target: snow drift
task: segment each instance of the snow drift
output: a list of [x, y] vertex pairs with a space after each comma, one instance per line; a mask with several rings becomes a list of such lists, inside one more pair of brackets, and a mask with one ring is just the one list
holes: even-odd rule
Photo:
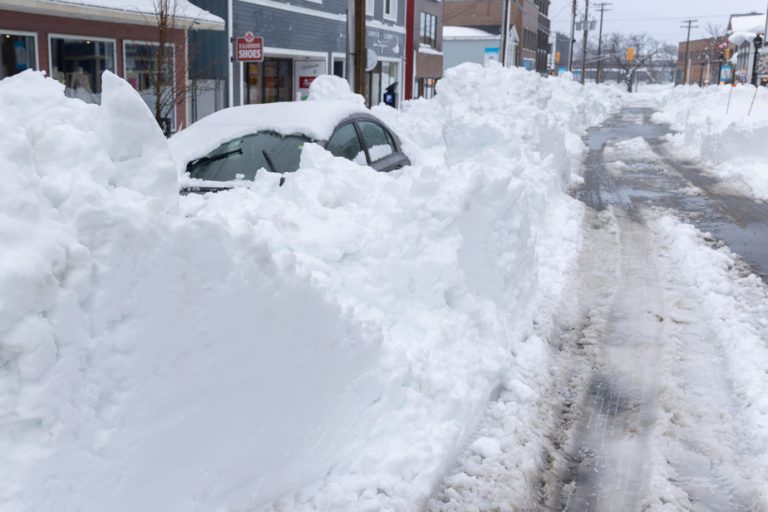
[[768, 199], [768, 154], [763, 143], [768, 136], [768, 91], [762, 87], [756, 92], [754, 86], [746, 86], [675, 87], [660, 97], [660, 111], [653, 116], [654, 121], [669, 123], [672, 129], [679, 132], [670, 138], [673, 146], [684, 156], [704, 160], [712, 164], [709, 170], [725, 182], [747, 194], [762, 199]]
[[[251, 508], [348, 510], [420, 508], [437, 480], [468, 437], [492, 390], [513, 374], [537, 375], [546, 363], [546, 347], [531, 351], [533, 316], [538, 307], [557, 300], [562, 278], [580, 245], [581, 208], [565, 194], [573, 158], [583, 150], [577, 135], [617, 106], [615, 93], [516, 70], [468, 65], [449, 70], [434, 100], [407, 102], [402, 112], [379, 106], [373, 110], [398, 131], [415, 165], [387, 175], [332, 156], [316, 145], [305, 145], [301, 169], [278, 188], [279, 176], [260, 171], [252, 185], [216, 194], [178, 197], [178, 178], [169, 148], [139, 95], [124, 81], [106, 73], [102, 106], [65, 98], [62, 85], [31, 71], [0, 81], [0, 174], [0, 241], [0, 383], [0, 472], [14, 478], [0, 480], [0, 509], [11, 511], [140, 510], [203, 511]], [[321, 79], [326, 99], [335, 85]]]

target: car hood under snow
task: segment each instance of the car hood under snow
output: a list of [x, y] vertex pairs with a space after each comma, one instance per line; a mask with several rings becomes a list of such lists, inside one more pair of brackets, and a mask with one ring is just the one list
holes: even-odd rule
[[207, 154], [229, 140], [249, 134], [267, 130], [284, 135], [302, 134], [314, 140], [327, 140], [338, 123], [352, 114], [369, 111], [362, 105], [348, 101], [319, 100], [313, 101], [280, 102], [270, 104], [248, 105], [224, 109], [208, 116], [200, 120], [174, 135], [169, 141], [170, 147], [177, 165], [184, 166], [189, 162]]

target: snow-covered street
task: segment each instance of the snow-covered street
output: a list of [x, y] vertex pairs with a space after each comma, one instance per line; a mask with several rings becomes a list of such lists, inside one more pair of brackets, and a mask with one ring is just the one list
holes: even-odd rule
[[42, 512], [425, 511], [767, 511], [768, 505], [768, 208], [764, 200], [766, 150], [755, 149], [748, 162], [709, 147], [719, 136], [751, 140], [768, 128], [768, 103], [758, 103], [748, 123], [733, 111], [720, 124], [701, 117], [700, 103], [711, 117], [750, 97], [745, 90], [651, 87], [639, 94], [494, 65], [465, 64], [447, 71], [434, 98], [366, 109], [344, 80], [328, 76], [312, 81], [308, 102], [336, 101], [339, 120], [352, 110], [383, 122], [399, 136], [410, 164], [387, 173], [336, 155], [316, 140], [292, 147], [301, 160], [297, 172], [281, 174], [260, 167], [230, 190], [180, 195], [190, 148], [183, 134], [167, 141], [140, 96], [123, 79], [106, 72], [100, 105], [65, 97], [63, 84], [30, 70], [0, 81], [0, 165], [4, 186], [0, 191], [0, 476], [0, 510]]
[[[694, 166], [698, 163], [671, 157], [665, 142], [666, 127], [649, 123], [653, 110], [630, 100], [629, 106], [589, 134], [584, 185], [576, 193], [590, 207], [585, 217], [585, 239], [576, 280], [561, 305], [559, 333], [549, 341], [557, 352], [553, 391], [560, 399], [550, 425], [547, 448], [540, 456], [541, 480], [528, 482], [530, 493], [504, 493], [506, 474], [512, 474], [517, 452], [500, 449], [488, 456], [471, 447], [432, 502], [432, 510], [535, 510], [607, 511], [634, 510], [760, 511], [768, 509], [768, 444], [766, 391], [768, 382], [768, 288], [755, 274], [765, 275], [768, 252], [765, 242], [768, 225], [767, 204], [739, 194]], [[498, 424], [505, 396], [489, 406], [487, 425]], [[481, 430], [485, 445], [494, 445], [492, 438], [503, 439], [501, 431], [486, 427]], [[694, 226], [711, 231], [717, 239], [702, 234]], [[738, 248], [746, 259], [730, 251], [725, 244]]]

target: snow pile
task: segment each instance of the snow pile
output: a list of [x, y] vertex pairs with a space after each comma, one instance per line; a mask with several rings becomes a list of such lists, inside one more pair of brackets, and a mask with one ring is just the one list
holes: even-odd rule
[[[753, 482], [761, 497], [754, 501], [755, 508], [763, 509], [768, 499], [768, 486], [763, 476], [768, 470], [768, 350], [764, 341], [768, 338], [768, 289], [758, 276], [744, 268], [736, 255], [726, 247], [712, 247], [709, 235], [698, 232], [694, 226], [682, 223], [673, 217], [666, 216], [653, 223], [654, 235], [672, 258], [669, 269], [672, 284], [676, 279], [690, 282], [688, 301], [708, 314], [705, 323], [714, 335], [703, 338], [714, 349], [713, 360], [726, 368], [726, 377], [737, 403], [735, 410], [715, 409], [718, 416], [725, 415], [729, 424], [748, 439], [749, 446], [739, 446], [744, 458], [733, 462], [747, 468], [743, 473], [755, 478]], [[671, 313], [676, 325], [692, 322], [683, 299]], [[711, 406], [720, 406], [714, 397], [707, 396], [705, 402]], [[715, 376], [704, 373], [701, 378], [708, 379]], [[705, 452], [715, 460], [714, 450]], [[687, 394], [681, 399], [691, 400]], [[749, 488], [738, 488], [745, 493]]]
[[[654, 121], [667, 123], [679, 133], [671, 137], [672, 146], [683, 156], [707, 161], [712, 164], [709, 172], [714, 173], [726, 183], [745, 193], [761, 199], [768, 199], [768, 155], [764, 142], [768, 136], [768, 90], [760, 87], [755, 98], [755, 88], [751, 86], [714, 86], [705, 88], [689, 87], [675, 87], [660, 98], [660, 112], [654, 115]], [[754, 98], [754, 107], [750, 110]]]
[[332, 75], [321, 75], [312, 81], [310, 85], [308, 99], [312, 101], [333, 100], [349, 101], [354, 104], [364, 106], [365, 100], [360, 94], [353, 93], [348, 82], [342, 78]]
[[[62, 85], [29, 71], [0, 82], [2, 202], [0, 209], [0, 283], [6, 292], [0, 300], [0, 378], [4, 391], [0, 406], [0, 471], [15, 478], [0, 481], [0, 509], [11, 511], [137, 510], [202, 511], [252, 508], [341, 510], [420, 509], [440, 476], [467, 441], [496, 385], [527, 392], [519, 418], [535, 416], [538, 379], [546, 383], [547, 347], [532, 332], [536, 309], [553, 307], [580, 242], [581, 207], [566, 195], [572, 157], [582, 151], [578, 136], [586, 126], [602, 120], [619, 102], [614, 94], [517, 70], [467, 65], [449, 72], [436, 99], [412, 102], [401, 112], [383, 107], [374, 109], [400, 133], [416, 165], [387, 175], [335, 157], [313, 144], [304, 145], [301, 169], [278, 187], [279, 176], [260, 171], [252, 185], [217, 194], [177, 197], [175, 168], [163, 138], [135, 90], [108, 74], [101, 107], [64, 97]], [[495, 447], [475, 443], [475, 447], [491, 455]], [[519, 447], [527, 457], [537, 446]]]

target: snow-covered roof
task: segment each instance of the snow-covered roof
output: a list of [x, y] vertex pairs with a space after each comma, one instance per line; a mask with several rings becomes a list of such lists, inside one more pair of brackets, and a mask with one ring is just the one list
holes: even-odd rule
[[302, 134], [314, 140], [327, 140], [339, 122], [352, 114], [369, 111], [363, 105], [351, 101], [329, 100], [301, 101], [242, 106], [223, 109], [200, 120], [173, 136], [169, 142], [176, 161], [185, 163], [205, 155], [225, 142], [245, 135], [263, 131], [273, 131], [283, 135]]
[[731, 29], [733, 33], [750, 32], [762, 34], [765, 30], [766, 16], [761, 14], [756, 14], [752, 15], [736, 15], [731, 17]]
[[499, 36], [479, 29], [461, 26], [449, 26], [447, 25], [443, 27], [443, 39], [462, 40], [475, 40], [494, 39], [498, 39]]
[[[156, 9], [154, 0], [2, 0], [2, 8], [33, 13], [92, 19], [104, 21], [150, 25], [156, 24], [155, 15]], [[175, 6], [175, 17], [177, 24], [184, 28], [193, 28], [215, 30], [223, 30], [225, 25], [223, 19], [195, 5], [188, 0], [175, 0], [170, 4]]]
[[739, 46], [745, 42], [752, 42], [755, 38], [757, 34], [754, 32], [735, 32], [728, 37], [729, 42], [734, 45]]

